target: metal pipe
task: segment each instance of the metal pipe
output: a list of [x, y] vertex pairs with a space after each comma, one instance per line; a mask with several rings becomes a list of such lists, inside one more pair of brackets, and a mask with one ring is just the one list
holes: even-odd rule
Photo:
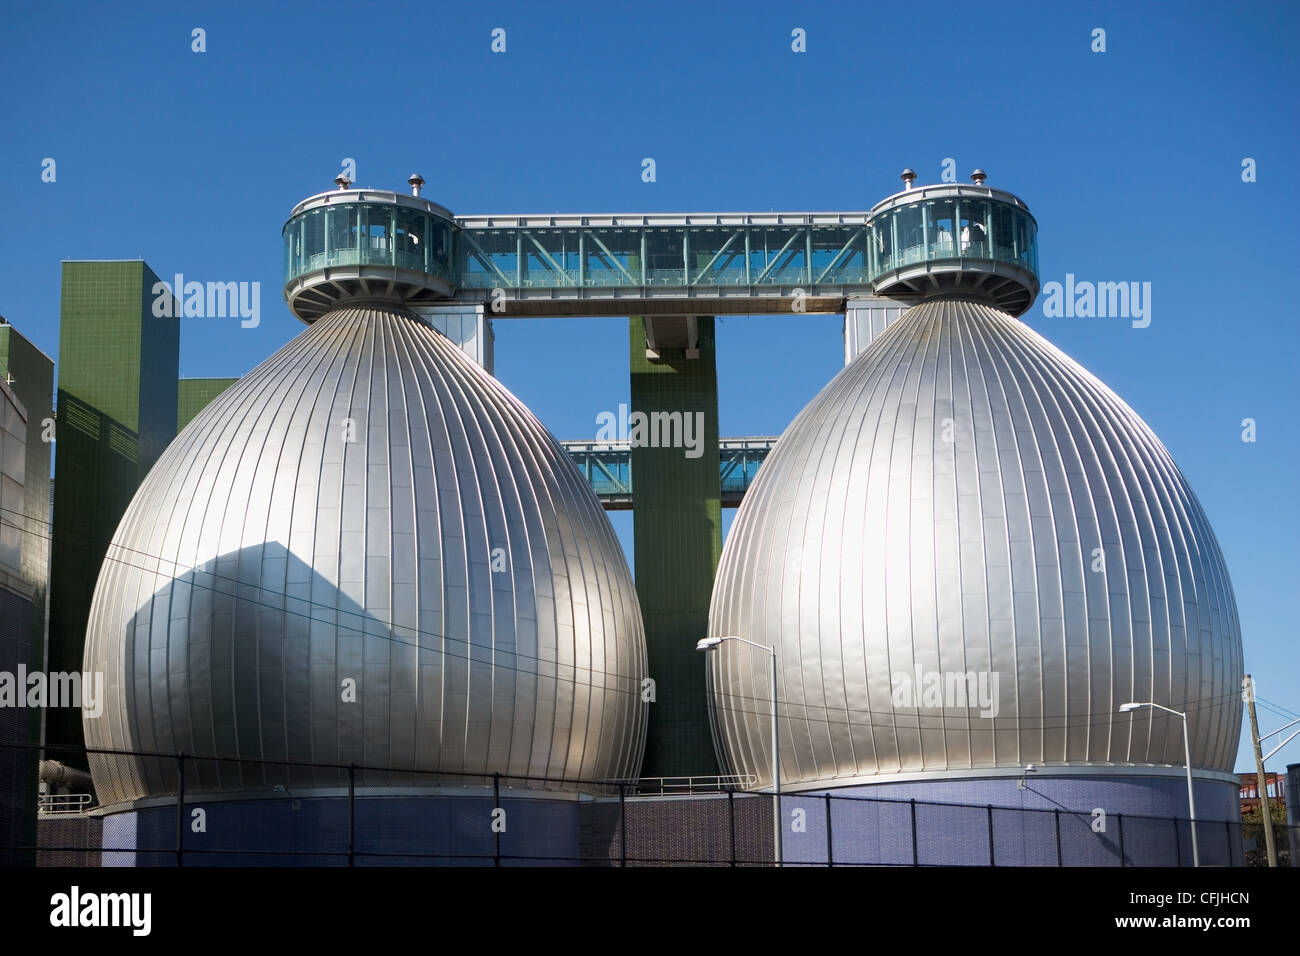
[[38, 769], [40, 780], [50, 785], [63, 787], [70, 790], [90, 792], [93, 788], [93, 782], [90, 774], [83, 770], [68, 766], [59, 760], [40, 760]]
[[1183, 723], [1184, 737], [1185, 759], [1187, 771], [1187, 783], [1193, 855], [1193, 867], [1199, 867], [1199, 849], [1198, 845], [1191, 759], [1188, 721], [1187, 716], [1184, 712], [1181, 716]]
[[774, 808], [773, 822], [774, 830], [774, 850], [775, 864], [779, 867], [783, 865], [781, 802], [781, 779], [778, 724], [778, 700], [777, 659], [775, 645], [770, 648], [771, 657], [772, 711], [771, 727], [773, 756]]

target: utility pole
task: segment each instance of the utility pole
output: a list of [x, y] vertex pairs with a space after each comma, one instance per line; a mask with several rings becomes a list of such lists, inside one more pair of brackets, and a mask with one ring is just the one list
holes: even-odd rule
[[1247, 674], [1243, 681], [1243, 697], [1247, 701], [1253, 747], [1257, 769], [1257, 784], [1261, 802], [1261, 812], [1263, 820], [1268, 863], [1269, 868], [1277, 867], [1276, 849], [1261, 746], [1257, 721], [1253, 678]]

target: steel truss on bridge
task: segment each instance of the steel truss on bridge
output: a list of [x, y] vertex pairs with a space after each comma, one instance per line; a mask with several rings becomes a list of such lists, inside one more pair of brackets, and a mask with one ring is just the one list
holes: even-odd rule
[[866, 217], [865, 213], [675, 214], [492, 216], [461, 218], [462, 270], [458, 299], [481, 301], [484, 290], [499, 289], [509, 292], [507, 315], [548, 314], [545, 302], [565, 302], [564, 312], [571, 313], [576, 299], [599, 311], [627, 311], [630, 300], [651, 300], [674, 312], [791, 312], [794, 297], [802, 298], [800, 312], [835, 312], [847, 295], [870, 295]]

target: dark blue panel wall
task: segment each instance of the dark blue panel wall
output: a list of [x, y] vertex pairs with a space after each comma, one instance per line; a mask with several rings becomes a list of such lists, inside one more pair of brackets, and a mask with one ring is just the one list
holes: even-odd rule
[[[1190, 866], [1193, 859], [1185, 780], [1180, 777], [1091, 776], [1069, 777], [1029, 775], [1022, 790], [1014, 778], [885, 783], [783, 796], [784, 858], [787, 863], [825, 864], [828, 858], [826, 793], [830, 795], [831, 854], [835, 863], [873, 865], [961, 865], [1102, 866]], [[1201, 780], [1195, 782], [1201, 865], [1241, 865], [1242, 855], [1237, 786], [1231, 783]], [[796, 810], [802, 810], [802, 832], [796, 830]]]

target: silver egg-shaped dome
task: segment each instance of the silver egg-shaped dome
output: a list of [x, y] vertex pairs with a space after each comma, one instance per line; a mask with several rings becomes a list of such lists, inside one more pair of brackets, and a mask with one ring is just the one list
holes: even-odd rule
[[[104, 559], [89, 618], [84, 667], [106, 675], [103, 715], [83, 720], [88, 747], [250, 759], [190, 762], [185, 791], [249, 788], [282, 781], [337, 786], [346, 773], [252, 763], [278, 760], [428, 771], [429, 775], [364, 772], [366, 785], [483, 785], [482, 774], [507, 774], [506, 785], [575, 789], [557, 781], [636, 777], [648, 722], [639, 691], [646, 667], [643, 625], [626, 559], [598, 500], [562, 448], [523, 404], [415, 314], [383, 303], [351, 305], [326, 314], [212, 402], [167, 448], [130, 503]], [[92, 755], [91, 768], [101, 803], [176, 792], [175, 760]]]
[[[942, 298], [912, 307], [815, 397], [783, 434], [742, 503], [721, 555], [710, 612], [709, 635], [740, 637], [777, 650], [782, 782], [793, 787], [937, 776], [972, 776], [985, 769], [1035, 766], [1183, 766], [1182, 721], [1149, 708], [1119, 714], [1125, 702], [1154, 702], [1189, 714], [1193, 766], [1230, 771], [1239, 741], [1242, 652], [1237, 612], [1225, 563], [1202, 508], [1163, 445], [1138, 415], [1093, 375], [1018, 320], [987, 305]], [[769, 656], [738, 641], [724, 641], [712, 655], [708, 676], [715, 744], [727, 772], [755, 774], [761, 787], [771, 780]]]

